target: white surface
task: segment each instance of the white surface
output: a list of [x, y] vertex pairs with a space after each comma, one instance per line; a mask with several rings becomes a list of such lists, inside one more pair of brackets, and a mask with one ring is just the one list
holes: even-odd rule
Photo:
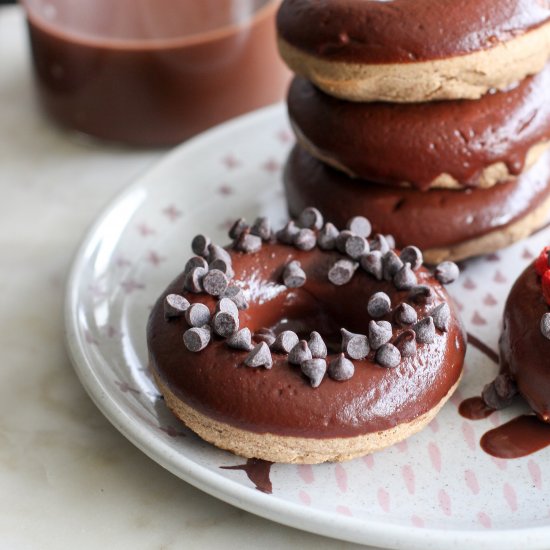
[[19, 8], [0, 8], [0, 329], [0, 549], [7, 549], [126, 548], [139, 549], [204, 548], [290, 548], [350, 548], [354, 546], [287, 528], [239, 510], [197, 490], [153, 462], [115, 430], [86, 395], [67, 358], [63, 340], [62, 305], [66, 275], [77, 246], [90, 223], [117, 192], [161, 156], [160, 152], [134, 151], [80, 143], [52, 128], [40, 115], [33, 102], [32, 85], [24, 24]]
[[[108, 208], [86, 239], [77, 258], [69, 285], [67, 312], [68, 340], [80, 377], [93, 398], [109, 419], [145, 452], [179, 476], [228, 502], [288, 524], [351, 541], [408, 549], [444, 549], [468, 544], [478, 548], [544, 548], [550, 538], [548, 509], [540, 504], [550, 460], [550, 449], [515, 461], [496, 460], [484, 453], [476, 442], [484, 431], [518, 413], [520, 405], [478, 422], [465, 421], [456, 411], [462, 395], [475, 395], [496, 374], [497, 365], [474, 347], [469, 348], [460, 389], [426, 430], [385, 451], [346, 463], [302, 466], [276, 464], [271, 468], [272, 496], [258, 492], [242, 470], [226, 470], [219, 467], [241, 465], [246, 461], [208, 445], [176, 422], [161, 400], [147, 370], [147, 352], [144, 338], [146, 321], [151, 304], [179, 272], [191, 253], [189, 244], [196, 233], [206, 234], [219, 244], [226, 243], [227, 215], [253, 220], [258, 215], [267, 215], [277, 228], [287, 219], [279, 172], [291, 144], [283, 105], [253, 114], [216, 129], [176, 149], [142, 177]], [[469, 262], [459, 281], [449, 288], [458, 298], [467, 330], [495, 349], [498, 336], [501, 308], [511, 282], [523, 268], [529, 255], [543, 246], [549, 230], [493, 256]]]

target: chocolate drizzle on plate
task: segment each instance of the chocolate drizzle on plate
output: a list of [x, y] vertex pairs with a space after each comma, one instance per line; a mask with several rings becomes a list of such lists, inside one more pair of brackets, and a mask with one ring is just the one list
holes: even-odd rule
[[257, 490], [267, 494], [272, 494], [272, 483], [270, 477], [271, 466], [274, 464], [268, 461], [253, 458], [247, 460], [246, 464], [231, 466], [221, 466], [220, 469], [235, 470], [243, 470], [255, 486]]

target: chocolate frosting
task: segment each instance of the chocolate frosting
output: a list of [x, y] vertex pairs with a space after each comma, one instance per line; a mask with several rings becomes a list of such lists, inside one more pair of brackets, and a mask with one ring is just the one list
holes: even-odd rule
[[523, 170], [529, 149], [539, 143], [550, 140], [550, 63], [540, 74], [526, 79], [511, 91], [488, 94], [477, 101], [462, 100], [413, 104], [369, 103], [353, 103], [334, 98], [320, 91], [304, 78], [294, 78], [288, 97], [289, 116], [296, 129], [321, 156], [335, 161], [356, 176], [381, 184], [400, 184], [406, 182], [420, 189], [427, 189], [438, 176], [447, 173], [464, 186], [477, 186], [484, 169], [498, 162], [504, 162], [510, 174], [517, 175]]
[[378, 185], [350, 178], [344, 174], [323, 164], [301, 148], [295, 147], [288, 159], [284, 176], [284, 182], [289, 210], [292, 216], [296, 216], [307, 206], [315, 206], [331, 221], [339, 227], [344, 227], [347, 220], [354, 215], [362, 215], [368, 217], [376, 232], [394, 235], [398, 247], [414, 244], [425, 250], [448, 246], [479, 237], [492, 231], [502, 229], [526, 215], [550, 196], [550, 152], [545, 153], [534, 167], [514, 181], [500, 184], [488, 189], [468, 189], [463, 191], [438, 189], [421, 192], [414, 189]]
[[500, 350], [501, 368], [503, 372], [509, 372], [516, 381], [519, 391], [536, 414], [545, 421], [550, 421], [550, 341], [543, 336], [540, 330], [540, 320], [543, 314], [549, 312], [550, 308], [546, 303], [543, 297], [540, 279], [535, 270], [534, 265], [530, 264], [516, 281], [510, 292], [504, 310], [503, 329], [500, 341]]
[[[273, 369], [251, 368], [242, 365], [247, 353], [230, 349], [223, 340], [216, 338], [200, 353], [189, 352], [182, 343], [182, 336], [187, 327], [183, 318], [166, 322], [163, 312], [163, 299], [169, 293], [182, 292], [184, 278], [180, 275], [159, 298], [150, 315], [147, 331], [150, 366], [179, 398], [205, 415], [236, 427], [260, 433], [317, 438], [349, 437], [384, 430], [414, 419], [436, 406], [459, 379], [465, 351], [465, 341], [454, 305], [449, 302], [452, 314], [448, 333], [437, 332], [433, 344], [419, 345], [416, 358], [403, 359], [398, 368], [388, 369], [374, 363], [372, 351], [367, 359], [355, 362], [355, 374], [349, 381], [339, 382], [326, 377], [318, 388], [313, 389], [298, 367], [288, 364], [286, 355], [273, 353]], [[245, 293], [250, 305], [249, 309], [240, 312], [241, 327], [248, 327], [253, 332], [265, 326], [283, 330], [290, 327], [307, 338], [312, 330], [319, 331], [329, 345], [329, 362], [335, 351], [330, 342], [340, 341], [339, 327], [365, 334], [370, 320], [366, 307], [369, 296], [375, 291], [387, 291], [394, 306], [407, 298], [407, 291], [398, 291], [389, 283], [376, 281], [360, 269], [349, 284], [341, 287], [334, 286], [327, 279], [328, 268], [342, 256], [335, 252], [323, 252], [319, 249], [304, 253], [290, 246], [270, 243], [257, 253], [245, 254], [232, 251], [235, 280]], [[299, 260], [308, 277], [304, 287], [289, 290], [280, 283], [283, 266], [291, 260]], [[435, 293], [431, 304], [414, 306], [421, 317], [436, 305], [449, 299], [445, 289], [422, 267], [418, 274], [419, 282], [430, 285]], [[215, 304], [212, 296], [184, 293], [190, 301], [206, 303], [213, 311]], [[394, 338], [403, 330], [394, 327]]]
[[425, 61], [467, 54], [481, 50], [485, 50], [512, 39], [550, 20], [550, 3], [546, 0], [364, 0], [285, 0], [278, 13], [277, 24], [279, 35], [292, 45], [312, 55], [330, 60], [374, 64]]

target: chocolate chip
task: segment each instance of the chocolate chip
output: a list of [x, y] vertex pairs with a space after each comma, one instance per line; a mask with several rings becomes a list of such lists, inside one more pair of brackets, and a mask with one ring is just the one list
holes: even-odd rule
[[445, 285], [449, 284], [453, 282], [459, 277], [460, 271], [458, 267], [454, 262], [448, 261], [444, 261], [437, 265], [435, 269], [434, 274], [435, 278], [441, 283]]
[[312, 250], [316, 245], [317, 239], [315, 234], [312, 230], [307, 228], [303, 228], [296, 234], [293, 240], [293, 243], [296, 248], [300, 250], [307, 251]]
[[165, 319], [168, 319], [180, 317], [184, 315], [185, 311], [189, 308], [190, 304], [188, 300], [182, 296], [175, 294], [170, 294], [165, 297], [164, 304], [164, 313]]
[[243, 351], [248, 351], [252, 350], [254, 346], [253, 346], [251, 338], [251, 331], [246, 327], [237, 332], [226, 340], [227, 345], [232, 348]]
[[231, 299], [226, 297], [222, 297], [217, 303], [216, 306], [215, 313], [222, 312], [232, 313], [230, 314], [237, 316], [239, 315], [237, 305]]
[[320, 230], [323, 226], [323, 217], [319, 210], [313, 207], [306, 207], [301, 213], [298, 218], [298, 225], [303, 228], [315, 229]]
[[371, 296], [368, 302], [367, 309], [370, 316], [375, 319], [379, 319], [391, 311], [391, 301], [388, 295], [384, 292], [377, 292]]
[[236, 305], [239, 310], [246, 310], [248, 307], [248, 303], [245, 297], [243, 290], [239, 287], [235, 285], [229, 285], [223, 296], [232, 300]]
[[375, 234], [373, 238], [369, 242], [371, 251], [380, 251], [382, 255], [383, 255], [389, 251], [391, 247], [390, 247], [388, 242], [385, 236], [380, 234]]
[[341, 286], [349, 282], [352, 278], [359, 264], [355, 262], [345, 259], [341, 259], [336, 262], [330, 269], [328, 274], [328, 278], [330, 282], [337, 286]]
[[232, 264], [232, 259], [230, 253], [224, 248], [218, 245], [212, 244], [208, 248], [209, 253], [208, 256], [208, 262], [212, 262], [218, 258], [224, 260], [227, 264]]
[[365, 255], [360, 258], [360, 264], [363, 269], [368, 273], [373, 276], [378, 280], [382, 280], [383, 275], [383, 271], [382, 252], [378, 251], [372, 251]]
[[262, 328], [256, 331], [254, 335], [254, 339], [259, 342], [264, 341], [270, 348], [276, 340], [275, 332], [268, 328]]
[[335, 242], [337, 250], [344, 254], [345, 252], [345, 248], [347, 240], [352, 236], [354, 236], [352, 232], [348, 230], [342, 230], [338, 235]]
[[236, 240], [234, 243], [234, 248], [239, 251], [245, 253], [253, 253], [257, 252], [261, 249], [262, 245], [262, 239], [258, 236], [250, 233], [245, 230]]
[[318, 358], [316, 359], [309, 359], [302, 362], [300, 366], [303, 374], [310, 379], [310, 383], [313, 388], [317, 388], [321, 383], [326, 372], [327, 368], [326, 361], [323, 359]]
[[377, 350], [383, 345], [391, 340], [392, 336], [392, 327], [390, 323], [386, 321], [370, 321], [368, 330], [369, 334], [369, 342], [370, 346], [373, 350]]
[[307, 360], [312, 359], [312, 355], [307, 344], [306, 340], [300, 340], [290, 351], [288, 357], [288, 362], [295, 365], [299, 365], [303, 362]]
[[394, 236], [390, 234], [388, 234], [384, 236], [384, 237], [389, 248], [391, 249], [395, 249], [396, 247], [396, 242]]
[[273, 343], [270, 347], [273, 351], [281, 353], [288, 354], [299, 341], [298, 336], [293, 331], [287, 330], [278, 334]]
[[268, 369], [272, 369], [272, 357], [269, 348], [265, 342], [261, 342], [256, 345], [245, 359], [244, 364], [249, 367], [257, 368], [262, 366]]
[[355, 235], [351, 235], [345, 242], [345, 253], [353, 259], [358, 259], [365, 254], [369, 252], [369, 245], [366, 239], [362, 237]]
[[342, 341], [342, 350], [350, 359], [361, 360], [369, 355], [370, 349], [369, 341], [366, 335], [352, 333], [343, 328], [341, 329]]
[[409, 299], [415, 303], [420, 304], [425, 304], [429, 302], [433, 297], [433, 293], [431, 288], [427, 285], [416, 285], [410, 290], [409, 295]]
[[413, 307], [406, 303], [401, 303], [395, 310], [394, 314], [394, 318], [397, 323], [402, 326], [407, 326], [415, 324], [418, 320], [416, 311]]
[[290, 261], [285, 267], [283, 273], [283, 282], [287, 288], [298, 288], [304, 285], [306, 281], [306, 274], [302, 269], [299, 261]]
[[482, 398], [486, 405], [491, 408], [497, 410], [504, 408], [510, 405], [518, 391], [516, 384], [509, 374], [499, 374], [493, 381], [485, 386], [482, 392]]
[[545, 338], [550, 339], [550, 313], [545, 313], [541, 318], [540, 325], [540, 329], [542, 334]]
[[205, 292], [213, 296], [219, 296], [223, 295], [227, 288], [229, 283], [227, 276], [221, 271], [216, 269], [212, 269], [204, 277], [202, 281], [202, 285]]
[[433, 342], [435, 338], [435, 327], [433, 319], [431, 316], [427, 316], [416, 323], [412, 328], [416, 334], [417, 341], [422, 344], [429, 344]]
[[203, 257], [199, 256], [194, 256], [189, 259], [186, 263], [184, 269], [184, 274], [186, 275], [190, 273], [194, 268], [199, 267], [204, 270], [208, 271], [208, 263]]
[[336, 246], [336, 240], [339, 234], [338, 230], [332, 223], [328, 222], [324, 226], [319, 233], [317, 237], [317, 246], [323, 250], [333, 250]]
[[188, 329], [183, 336], [183, 340], [184, 344], [189, 351], [193, 352], [197, 352], [201, 351], [206, 348], [209, 343], [211, 338], [211, 334], [209, 330], [204, 328], [198, 327]]
[[355, 368], [353, 362], [346, 358], [342, 352], [340, 355], [336, 357], [329, 363], [328, 370], [328, 375], [333, 379], [339, 381], [344, 381], [350, 379], [354, 374]]
[[223, 338], [227, 338], [233, 335], [238, 331], [239, 327], [239, 317], [233, 313], [226, 311], [220, 311], [215, 314], [212, 323], [213, 328], [216, 333]]
[[423, 257], [422, 253], [418, 247], [414, 246], [407, 246], [400, 252], [400, 257], [403, 263], [407, 263], [408, 262], [413, 270], [417, 270], [422, 266], [423, 262]]
[[418, 283], [417, 278], [412, 269], [411, 264], [407, 262], [396, 273], [393, 278], [393, 282], [395, 286], [398, 290], [409, 290]]
[[278, 241], [287, 244], [292, 244], [295, 236], [299, 233], [299, 229], [293, 221], [289, 221], [282, 229], [276, 232], [276, 237]]
[[254, 235], [258, 236], [264, 241], [269, 241], [271, 237], [272, 233], [271, 229], [271, 225], [267, 217], [258, 217], [250, 229], [250, 233]]
[[404, 331], [395, 339], [394, 344], [399, 351], [402, 357], [415, 357], [417, 348], [416, 339], [416, 334], [413, 329], [409, 329]]
[[194, 237], [191, 243], [191, 247], [194, 254], [205, 258], [208, 254], [208, 247], [211, 243], [209, 238], [201, 234]]
[[248, 230], [249, 226], [244, 218], [238, 218], [233, 224], [229, 230], [228, 234], [230, 238], [234, 240], [238, 238], [244, 231]]
[[210, 313], [209, 309], [205, 304], [199, 303], [194, 303], [196, 304], [191, 304], [185, 313], [185, 317], [188, 324], [192, 327], [201, 327], [209, 323], [210, 319]]
[[403, 267], [403, 263], [394, 251], [390, 250], [384, 254], [382, 258], [383, 266], [383, 278], [387, 281], [391, 281], [398, 271]]
[[195, 293], [201, 293], [203, 290], [202, 283], [203, 277], [209, 272], [205, 269], [200, 267], [195, 267], [186, 275], [184, 285], [186, 290]]
[[372, 226], [369, 220], [362, 216], [357, 216], [350, 219], [347, 224], [347, 229], [356, 235], [365, 238], [365, 239], [369, 237], [372, 231]]
[[397, 347], [396, 347], [390, 343], [386, 343], [379, 348], [376, 354], [375, 358], [377, 363], [382, 366], [388, 368], [394, 368], [398, 366], [401, 361], [401, 354]]
[[450, 318], [450, 309], [447, 303], [445, 302], [435, 307], [429, 314], [433, 318], [434, 324], [437, 329], [441, 331], [446, 332], [448, 329]]
[[310, 338], [308, 342], [308, 346], [311, 352], [313, 358], [326, 358], [328, 351], [325, 343], [323, 339], [319, 333], [315, 331], [310, 333]]
[[234, 274], [233, 268], [231, 263], [228, 263], [224, 260], [220, 258], [215, 258], [209, 265], [209, 269], [213, 270], [216, 269], [220, 271], [226, 275], [228, 279], [233, 278]]

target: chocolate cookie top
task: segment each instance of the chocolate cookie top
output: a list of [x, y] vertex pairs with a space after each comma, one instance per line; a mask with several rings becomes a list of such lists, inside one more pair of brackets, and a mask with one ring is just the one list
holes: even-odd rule
[[285, 0], [278, 13], [277, 24], [279, 35], [290, 44], [315, 56], [342, 61], [373, 64], [414, 62], [448, 58], [488, 49], [517, 37], [550, 20], [550, 3], [546, 0], [432, 0]]
[[550, 64], [540, 74], [526, 79], [510, 91], [487, 94], [478, 101], [460, 100], [414, 104], [368, 103], [357, 103], [340, 100], [323, 93], [304, 78], [296, 77], [289, 90], [288, 101], [289, 116], [300, 141], [316, 156], [362, 179], [381, 184], [398, 184], [407, 183], [419, 189], [426, 189], [433, 185], [440, 187], [446, 182], [437, 180], [444, 174], [450, 176], [457, 186], [488, 186], [487, 180], [491, 178], [487, 169], [501, 162], [506, 167], [499, 171], [500, 176], [508, 180], [508, 175], [518, 175], [524, 168], [529, 151], [535, 146], [550, 140]]

